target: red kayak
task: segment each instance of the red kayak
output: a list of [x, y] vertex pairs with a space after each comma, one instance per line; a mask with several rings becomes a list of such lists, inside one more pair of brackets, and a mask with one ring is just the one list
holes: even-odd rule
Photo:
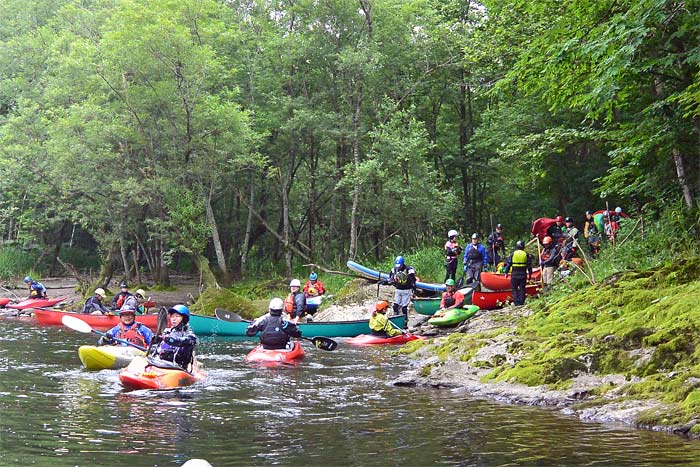
[[[482, 272], [480, 275], [480, 283], [485, 287], [493, 291], [506, 290], [511, 289], [511, 278], [509, 275], [506, 279], [505, 274], [486, 272]], [[540, 279], [541, 273], [540, 269], [533, 269], [531, 279], [535, 281]]]
[[12, 299], [6, 297], [2, 297], [1, 299], [0, 297], [0, 307], [5, 307], [12, 302]]
[[264, 349], [261, 344], [256, 347], [247, 354], [245, 358], [245, 362], [251, 362], [279, 364], [293, 364], [304, 358], [305, 353], [298, 341], [294, 341], [292, 349]]
[[[489, 292], [483, 291], [474, 291], [472, 295], [472, 303], [482, 309], [495, 309], [513, 300], [511, 290], [506, 290], [504, 291], [493, 291]], [[526, 288], [526, 295], [535, 296], [539, 293], [540, 285], [528, 285]]]
[[61, 297], [57, 298], [52, 298], [54, 299], [44, 298], [29, 299], [16, 303], [11, 303], [6, 305], [7, 308], [22, 310], [31, 308], [42, 307], [50, 307], [55, 305], [67, 299], [67, 297]]
[[417, 340], [425, 340], [426, 337], [414, 335], [410, 333], [404, 333], [406, 334], [401, 334], [391, 337], [385, 337], [368, 334], [362, 334], [345, 340], [345, 343], [356, 345], [374, 345], [397, 344], [403, 344], [410, 341]]
[[[35, 317], [39, 324], [44, 325], [54, 325], [58, 326], [63, 325], [62, 320], [63, 316], [73, 316], [87, 323], [94, 329], [104, 331], [108, 330], [120, 323], [119, 315], [95, 315], [78, 313], [74, 313], [50, 310], [38, 310], [34, 310]], [[150, 314], [148, 315], [136, 315], [136, 321], [142, 323], [154, 331], [157, 329], [157, 314]]]
[[[174, 389], [191, 385], [198, 381], [206, 376], [195, 363], [195, 370], [191, 373], [172, 365], [172, 367], [161, 367], [156, 365], [155, 361], [142, 357], [135, 357], [127, 367], [119, 373], [119, 380], [125, 388], [138, 390], [140, 389], [161, 390]], [[160, 362], [166, 364], [170, 362]]]

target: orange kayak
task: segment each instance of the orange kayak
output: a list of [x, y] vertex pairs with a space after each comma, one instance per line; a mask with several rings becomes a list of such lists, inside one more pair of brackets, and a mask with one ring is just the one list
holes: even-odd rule
[[298, 341], [294, 341], [292, 349], [264, 349], [261, 344], [256, 347], [247, 354], [245, 358], [246, 362], [275, 363], [295, 363], [304, 358], [305, 353]]
[[148, 359], [143, 357], [135, 357], [127, 367], [119, 373], [119, 377], [120, 381], [125, 388], [132, 389], [154, 389], [158, 390], [173, 389], [189, 386], [193, 384], [206, 376], [206, 374], [200, 370], [195, 363], [195, 370], [191, 373], [175, 367], [169, 368], [158, 367], [154, 363], [165, 366], [171, 362], [166, 362]]

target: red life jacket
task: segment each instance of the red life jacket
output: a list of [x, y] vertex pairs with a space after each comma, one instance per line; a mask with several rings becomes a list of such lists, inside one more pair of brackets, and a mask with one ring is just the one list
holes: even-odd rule
[[123, 304], [125, 300], [126, 295], [122, 294], [121, 294], [117, 300], [116, 305], [118, 310], [119, 309], [120, 309]]
[[128, 341], [134, 344], [146, 347], [145, 337], [143, 335], [139, 330], [138, 323], [134, 323], [132, 327], [127, 329], [122, 322], [119, 326], [120, 326], [118, 333], [115, 337]]

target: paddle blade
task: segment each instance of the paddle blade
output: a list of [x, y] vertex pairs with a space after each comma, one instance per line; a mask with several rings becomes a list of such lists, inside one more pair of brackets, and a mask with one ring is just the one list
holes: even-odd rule
[[215, 315], [217, 319], [225, 321], [234, 322], [238, 322], [243, 321], [242, 317], [238, 314], [233, 312], [228, 311], [219, 309], [215, 309]]
[[64, 325], [76, 331], [84, 333], [91, 333], [93, 330], [91, 326], [86, 322], [76, 317], [68, 315], [64, 315], [61, 320]]
[[311, 342], [318, 348], [327, 351], [332, 351], [336, 349], [339, 343], [329, 338], [323, 337], [314, 337], [306, 339]]

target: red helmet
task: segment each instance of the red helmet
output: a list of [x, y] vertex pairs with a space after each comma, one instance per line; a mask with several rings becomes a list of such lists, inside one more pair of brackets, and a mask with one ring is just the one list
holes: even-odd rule
[[544, 245], [548, 245], [552, 243], [552, 238], [546, 235], [542, 241], [543, 246]]
[[556, 223], [557, 222], [563, 222], [564, 220], [562, 216], [560, 215], [555, 218]]

